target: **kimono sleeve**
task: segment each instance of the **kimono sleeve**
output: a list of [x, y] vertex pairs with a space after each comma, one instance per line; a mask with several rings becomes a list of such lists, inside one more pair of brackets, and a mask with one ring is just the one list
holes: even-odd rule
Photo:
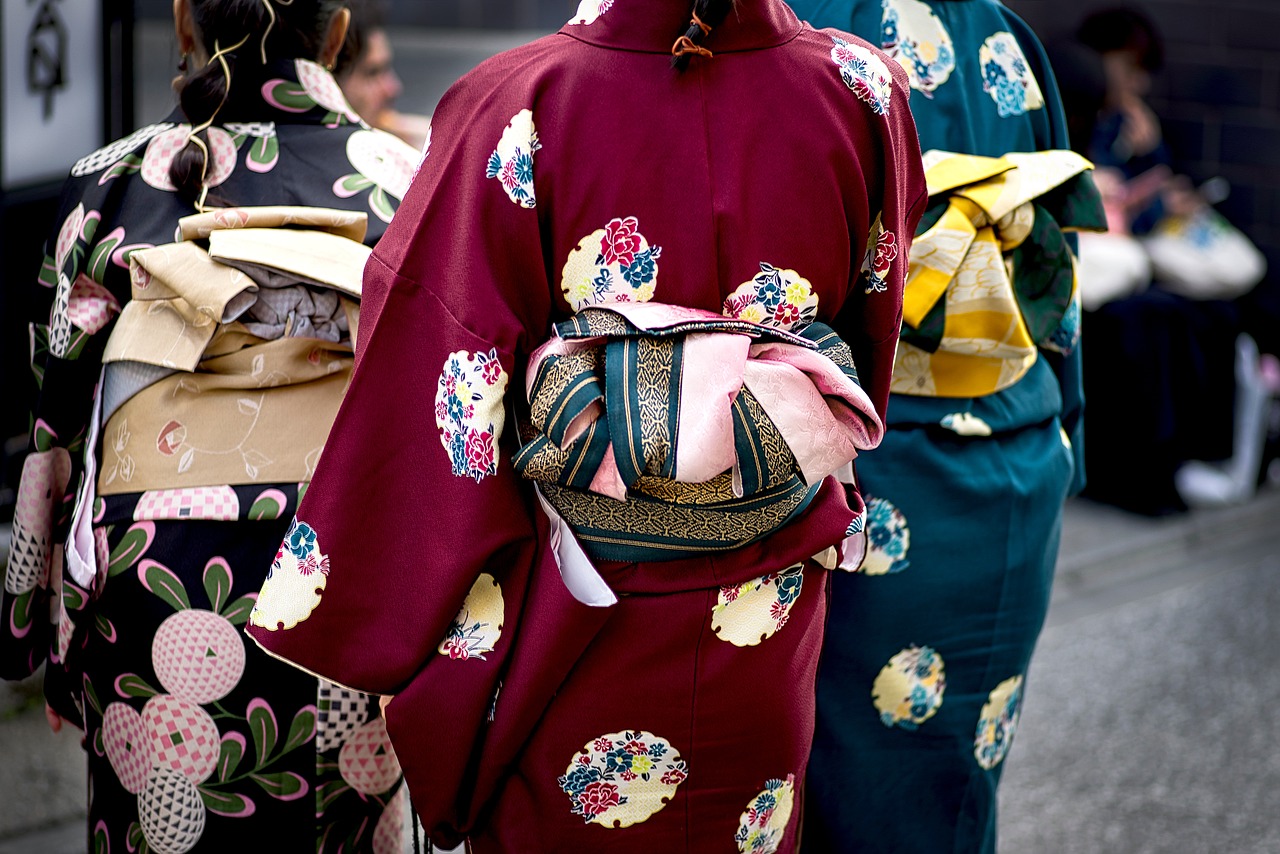
[[0, 676], [13, 679], [29, 676], [50, 656], [55, 664], [46, 671], [46, 691], [51, 704], [67, 719], [79, 719], [64, 681], [78, 694], [79, 678], [66, 674], [66, 658], [71, 649], [71, 633], [89, 599], [88, 591], [62, 577], [62, 554], [83, 460], [95, 389], [101, 371], [100, 356], [113, 320], [127, 296], [127, 280], [108, 260], [123, 241], [124, 229], [101, 227], [108, 194], [96, 182], [72, 177], [65, 183], [58, 212], [32, 292], [28, 339], [35, 398], [30, 417], [30, 439], [18, 489], [2, 600], [3, 625], [0, 629]]
[[[516, 440], [508, 405], [517, 393], [532, 336], [548, 329], [551, 303], [534, 195], [533, 158], [539, 147], [531, 108], [479, 73], [465, 78], [444, 98], [433, 119], [433, 135], [413, 184], [365, 270], [362, 316], [353, 379], [313, 478], [259, 597], [247, 631], [267, 651], [345, 686], [372, 693], [396, 694], [434, 655], [484, 657], [499, 640], [503, 614], [501, 579], [529, 571], [545, 552], [535, 521], [533, 498], [510, 466]], [[475, 584], [485, 592], [470, 613], [464, 633], [450, 630]]]
[[865, 234], [852, 231], [857, 216], [850, 216], [851, 245], [865, 248], [860, 259], [855, 256], [852, 289], [833, 326], [850, 345], [861, 384], [883, 420], [885, 413], [902, 317], [903, 293], [907, 276], [911, 242], [928, 198], [916, 126], [909, 108], [910, 91], [906, 77], [898, 63], [886, 59], [886, 66], [894, 73], [886, 114], [872, 117], [874, 136], [873, 154], [859, 158], [862, 173], [848, 177], [869, 187], [867, 220], [871, 225]]

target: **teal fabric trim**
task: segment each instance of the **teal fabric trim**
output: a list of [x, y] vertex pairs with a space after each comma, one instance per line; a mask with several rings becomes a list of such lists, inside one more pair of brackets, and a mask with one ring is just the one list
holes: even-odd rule
[[745, 389], [734, 401], [732, 411], [736, 451], [744, 496], [756, 495], [768, 481], [767, 465], [758, 430], [746, 409], [745, 397], [747, 393]]

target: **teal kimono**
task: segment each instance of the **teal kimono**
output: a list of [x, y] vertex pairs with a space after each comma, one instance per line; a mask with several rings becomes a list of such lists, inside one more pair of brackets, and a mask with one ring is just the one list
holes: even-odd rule
[[[805, 844], [814, 851], [911, 853], [996, 851], [996, 792], [1004, 760], [1016, 731], [1028, 665], [1047, 611], [1059, 539], [1063, 500], [1083, 487], [1078, 307], [1064, 315], [1055, 339], [1066, 346], [1040, 350], [1021, 378], [1000, 390], [974, 397], [895, 393], [890, 398], [885, 441], [877, 451], [858, 460], [858, 477], [868, 504], [868, 556], [860, 572], [836, 575], [819, 684], [817, 731], [808, 777]], [[837, 27], [867, 39], [901, 63], [912, 81], [911, 105], [923, 149], [988, 156], [1069, 148], [1060, 98], [1041, 46], [1028, 26], [996, 0], [791, 0], [796, 13], [816, 27]], [[919, 232], [932, 225], [927, 212]], [[903, 326], [904, 343], [914, 331]]]

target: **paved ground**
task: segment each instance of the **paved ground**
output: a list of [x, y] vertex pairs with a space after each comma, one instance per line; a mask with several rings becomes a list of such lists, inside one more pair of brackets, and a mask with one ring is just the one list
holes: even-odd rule
[[1189, 852], [1264, 854], [1280, 851], [1280, 716], [1280, 670], [1274, 661], [1280, 629], [1280, 492], [1273, 490], [1245, 508], [1163, 520], [1141, 519], [1083, 503], [1070, 507], [1068, 536], [1049, 622], [1032, 667], [1024, 713], [1002, 786], [1001, 851], [1010, 854], [1185, 854]]

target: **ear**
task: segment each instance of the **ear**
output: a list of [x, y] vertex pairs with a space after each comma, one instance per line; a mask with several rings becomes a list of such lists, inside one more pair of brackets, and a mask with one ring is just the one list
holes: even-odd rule
[[175, 34], [179, 51], [181, 55], [193, 54], [198, 46], [195, 30], [194, 18], [190, 0], [173, 0], [173, 11]]
[[[344, 7], [333, 14], [325, 33], [318, 62], [328, 69], [332, 69], [343, 46], [350, 21], [351, 15], [349, 8]], [[175, 0], [175, 2], [182, 2], [182, 0]]]

